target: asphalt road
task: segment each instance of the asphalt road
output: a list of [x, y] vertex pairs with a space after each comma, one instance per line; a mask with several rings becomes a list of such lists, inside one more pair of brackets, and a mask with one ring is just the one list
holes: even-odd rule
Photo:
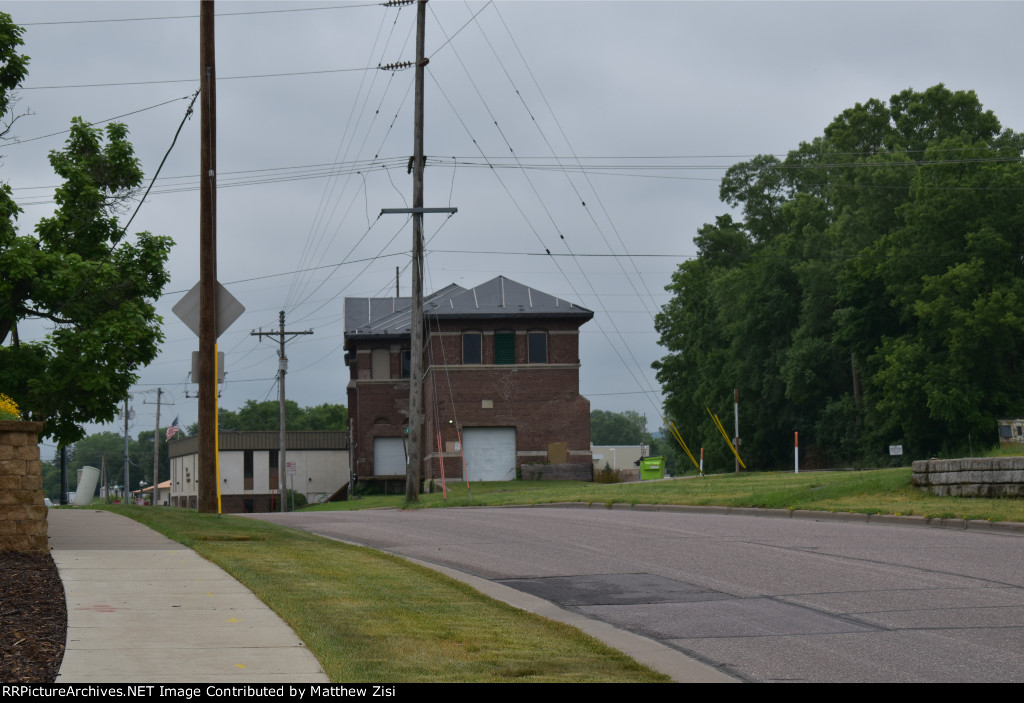
[[1024, 537], [941, 529], [810, 520], [626, 510], [527, 507], [399, 511], [316, 512], [253, 516], [453, 568], [545, 598], [564, 608], [659, 641], [746, 681], [877, 682], [1024, 682]]

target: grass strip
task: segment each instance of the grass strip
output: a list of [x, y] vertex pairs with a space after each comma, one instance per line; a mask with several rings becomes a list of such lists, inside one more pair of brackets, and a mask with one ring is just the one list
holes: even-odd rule
[[[1012, 498], [971, 498], [939, 497], [911, 485], [911, 469], [900, 469], [819, 473], [759, 472], [714, 475], [677, 480], [606, 484], [565, 481], [518, 481], [473, 483], [471, 500], [464, 484], [451, 482], [446, 501], [440, 492], [422, 494], [419, 503], [407, 507], [425, 508], [578, 502], [609, 505], [619, 503], [634, 504], [708, 505], [811, 510], [1023, 522], [1024, 518], [1024, 500]], [[404, 506], [404, 496], [364, 496], [358, 500], [310, 506], [303, 510], [350, 510]]]
[[243, 583], [292, 627], [317, 657], [332, 682], [665, 682], [670, 680], [574, 628], [517, 609], [483, 595], [464, 584], [400, 558], [272, 524], [229, 515], [218, 516], [177, 508], [121, 506], [102, 506], [138, 521], [197, 552]]

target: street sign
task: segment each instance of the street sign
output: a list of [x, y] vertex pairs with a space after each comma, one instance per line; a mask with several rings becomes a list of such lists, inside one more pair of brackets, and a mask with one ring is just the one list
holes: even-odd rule
[[[194, 383], [198, 383], [200, 363], [198, 350], [191, 353], [191, 377]], [[224, 383], [224, 360], [225, 362], [224, 352], [217, 351], [217, 383]]]
[[[236, 321], [245, 310], [244, 306], [218, 282], [217, 287], [216, 339]], [[176, 314], [196, 336], [200, 336], [199, 324], [200, 316], [200, 284], [198, 283], [171, 309]]]

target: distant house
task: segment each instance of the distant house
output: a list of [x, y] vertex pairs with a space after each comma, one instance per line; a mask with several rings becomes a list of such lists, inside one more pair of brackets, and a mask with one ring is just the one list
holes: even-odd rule
[[1024, 444], [1024, 417], [998, 419], [998, 429], [1000, 445], [1004, 447], [1013, 446]]
[[[169, 498], [171, 481], [167, 480], [158, 484], [157, 489], [157, 500], [155, 504], [165, 506], [170, 505]], [[149, 486], [141, 490], [141, 494], [143, 498], [148, 504], [152, 504], [153, 487]], [[133, 492], [134, 495], [140, 492]]]
[[[222, 511], [226, 513], [268, 512], [280, 509], [279, 459], [280, 433], [276, 431], [256, 432], [221, 432], [219, 436], [219, 467]], [[293, 472], [285, 472], [288, 488], [305, 495], [307, 502], [313, 503], [332, 495], [347, 483], [349, 470], [348, 433], [341, 431], [286, 431], [286, 460]], [[198, 436], [192, 436], [169, 442], [170, 470], [170, 506], [196, 507], [198, 498]]]
[[[579, 328], [593, 317], [593, 311], [500, 276], [469, 290], [453, 284], [424, 297], [425, 336], [423, 368], [424, 428], [421, 476], [426, 479], [442, 477], [461, 478], [465, 470], [472, 481], [513, 479], [522, 464], [551, 462], [590, 466], [589, 401], [579, 394]], [[404, 476], [406, 467], [410, 361], [411, 298], [348, 298], [345, 302], [345, 362], [349, 369], [348, 399], [353, 476], [358, 479]]]

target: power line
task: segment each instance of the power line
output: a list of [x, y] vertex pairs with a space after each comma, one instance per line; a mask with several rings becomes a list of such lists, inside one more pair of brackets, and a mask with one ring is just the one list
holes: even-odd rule
[[[350, 182], [351, 173], [339, 186], [339, 177], [333, 177], [324, 187], [297, 263], [300, 268], [324, 254], [334, 240], [354, 205], [357, 194], [353, 196], [333, 233], [328, 237], [332, 221]], [[351, 150], [366, 107], [370, 99], [378, 74], [373, 74], [364, 96], [363, 92], [366, 79], [365, 73], [360, 82], [335, 154], [335, 162], [343, 162]], [[382, 13], [379, 28], [369, 52], [368, 62], [372, 62], [379, 45], [378, 65], [382, 64], [398, 26], [400, 12], [395, 14], [389, 32], [380, 45], [387, 17], [386, 13]], [[297, 276], [289, 288], [284, 304], [285, 308], [291, 310], [299, 304], [293, 301], [301, 297], [310, 284], [309, 277]], [[384, 88], [378, 107], [366, 128], [366, 133], [357, 153], [361, 152], [378, 117], [381, 106], [392, 84], [394, 72]], [[334, 204], [328, 213], [328, 205], [332, 200]], [[385, 140], [390, 132], [390, 127], [385, 134]], [[408, 46], [408, 34], [404, 45]], [[378, 148], [374, 161], [380, 153]]]
[[[148, 17], [73, 20], [38, 22], [25, 22], [19, 23], [22, 27], [33, 26], [67, 25], [84, 24], [115, 23], [129, 22], [173, 20], [184, 19], [197, 19], [199, 14], [191, 15], [161, 16]], [[365, 3], [359, 4], [305, 8], [293, 8], [278, 10], [248, 11], [215, 13], [215, 17], [222, 17], [303, 12], [361, 8], [381, 5], [383, 3]]]
[[[35, 86], [24, 86], [19, 90], [38, 90], [80, 88], [113, 87], [183, 83], [197, 83], [197, 78], [185, 78], [183, 79], [174, 79], [139, 81], [100, 83]], [[299, 76], [378, 70], [376, 66], [302, 71], [232, 76], [217, 76], [217, 81]]]
[[[455, 55], [482, 103], [496, 129], [518, 165], [519, 159], [500, 126], [492, 111], [485, 101], [481, 92], [472, 78], [458, 51], [452, 47]], [[530, 177], [525, 170], [521, 170], [531, 189], [543, 208], [560, 240], [572, 255], [572, 249]], [[622, 345], [632, 360], [649, 390], [649, 399], [657, 394], [651, 386], [633, 352], [613, 318], [609, 317], [608, 321], [615, 331]], [[550, 254], [550, 249], [544, 242], [539, 233], [527, 217], [495, 169], [490, 170], [502, 185], [544, 249], [546, 253]], [[601, 325], [599, 321], [595, 320], [598, 330], [604, 335], [612, 349], [619, 358], [623, 366], [632, 377], [637, 387], [643, 386], [631, 367], [627, 364], [618, 348], [612, 341]], [[482, 149], [477, 141], [469, 131], [468, 127], [440, 85], [435, 75], [431, 72], [431, 76], [442, 95], [449, 104], [457, 119], [469, 135], [472, 142], [482, 154]], [[558, 270], [574, 293], [577, 299], [581, 297], [565, 270], [561, 266], [556, 258], [551, 257], [552, 262]], [[590, 278], [584, 270], [579, 260], [573, 257], [579, 271], [588, 284], [594, 296], [600, 302], [601, 298]], [[652, 405], [658, 410], [658, 405], [651, 399]], [[606, 307], [602, 302], [602, 307]]]
[[[189, 95], [172, 99], [153, 105], [109, 118], [87, 123], [87, 126], [94, 126], [106, 123], [111, 121], [143, 112], [181, 100], [189, 99]], [[5, 141], [0, 144], [0, 148], [26, 143], [64, 134], [69, 133], [71, 129], [66, 129], [44, 135], [18, 140]]]
[[[372, 262], [378, 259], [386, 258], [396, 256], [407, 256], [407, 252], [398, 252], [389, 254], [378, 254], [372, 257], [346, 260], [336, 263], [307, 268], [299, 270], [295, 270], [252, 277], [225, 282], [223, 285], [229, 285], [266, 279], [275, 277], [288, 276], [303, 272], [313, 271], [330, 268], [335, 269], [341, 266], [352, 264], [367, 262]], [[169, 295], [187, 293], [188, 289], [164, 292], [161, 297]]]

